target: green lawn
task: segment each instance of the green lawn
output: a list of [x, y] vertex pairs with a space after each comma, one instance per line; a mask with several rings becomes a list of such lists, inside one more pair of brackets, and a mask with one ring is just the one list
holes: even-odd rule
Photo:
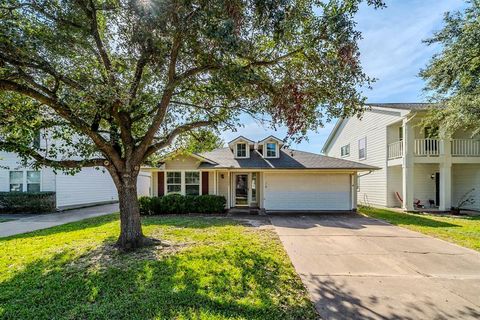
[[132, 254], [121, 254], [112, 247], [119, 231], [118, 215], [108, 215], [22, 235], [0, 239], [0, 318], [5, 319], [224, 319], [315, 319], [316, 314], [304, 288], [276, 235], [271, 230], [261, 230], [241, 225], [231, 220], [222, 218], [169, 217], [148, 217], [143, 220], [145, 234], [172, 242], [170, 247], [159, 247], [143, 249]]
[[382, 209], [372, 208], [360, 207], [359, 212], [371, 217], [385, 220], [392, 224], [407, 228], [416, 231], [452, 242], [475, 250], [480, 251], [480, 216], [473, 217], [465, 216], [456, 217], [435, 215], [404, 213]]

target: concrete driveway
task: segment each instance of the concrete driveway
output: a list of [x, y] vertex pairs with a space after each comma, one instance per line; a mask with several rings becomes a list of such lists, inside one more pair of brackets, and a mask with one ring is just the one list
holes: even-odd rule
[[480, 319], [480, 253], [446, 242], [376, 220], [353, 214], [337, 214], [307, 215], [297, 214], [295, 215], [275, 215], [270, 218], [297, 271], [308, 290], [321, 317], [325, 319]]
[[1, 215], [5, 218], [12, 218], [16, 220], [0, 223], [0, 238], [29, 232], [48, 228], [59, 225], [94, 217], [105, 215], [119, 211], [118, 203], [114, 203], [112, 204], [108, 204], [76, 209], [68, 210], [61, 212], [44, 214], [30, 215], [18, 215], [20, 219], [15, 219], [17, 215], [14, 214], [10, 215]]

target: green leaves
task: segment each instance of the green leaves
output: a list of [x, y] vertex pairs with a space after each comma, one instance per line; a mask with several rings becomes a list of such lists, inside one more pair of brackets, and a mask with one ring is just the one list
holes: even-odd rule
[[[364, 100], [361, 90], [373, 81], [361, 70], [357, 42], [360, 36], [352, 19], [362, 0], [315, 1], [311, 0], [212, 0], [156, 0], [144, 1], [80, 0], [45, 0], [40, 7], [35, 1], [0, 0], [0, 91], [9, 92], [0, 99], [0, 112], [8, 112], [8, 105], [15, 104], [18, 123], [10, 122], [9, 129], [0, 132], [0, 139], [10, 139], [15, 127], [30, 127], [34, 120], [36, 127], [48, 127], [60, 141], [55, 146], [66, 146], [55, 153], [51, 147], [49, 155], [58, 154], [68, 149], [77, 151], [82, 158], [96, 154], [112, 161], [117, 168], [123, 167], [130, 157], [137, 164], [153, 152], [183, 146], [183, 137], [201, 126], [223, 130], [241, 125], [239, 119], [242, 114], [271, 119], [270, 126], [288, 126], [290, 138], [301, 139], [308, 129], [314, 130], [336, 117], [352, 115], [361, 111]], [[41, 106], [42, 112], [37, 111], [33, 120], [26, 116], [36, 109], [27, 105]], [[384, 2], [369, 0], [370, 5], [380, 7]], [[22, 142], [18, 142], [19, 149], [28, 147]]]
[[420, 74], [427, 82], [425, 90], [431, 93], [432, 100], [441, 103], [445, 108], [431, 111], [430, 116], [426, 121], [426, 125], [441, 122], [446, 129], [445, 134], [450, 135], [460, 129], [473, 129], [473, 135], [480, 133], [480, 9], [480, 4], [479, 0], [473, 0], [464, 12], [446, 13], [444, 18], [445, 26], [430, 39], [426, 40], [426, 44], [439, 44], [443, 47], [441, 52], [433, 57], [427, 66]]

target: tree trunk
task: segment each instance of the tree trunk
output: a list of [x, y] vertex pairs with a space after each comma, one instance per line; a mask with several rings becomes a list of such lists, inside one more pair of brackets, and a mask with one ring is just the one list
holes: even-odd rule
[[137, 174], [125, 175], [120, 178], [117, 187], [119, 199], [120, 215], [120, 222], [121, 228], [120, 235], [117, 241], [117, 245], [122, 249], [126, 251], [131, 251], [143, 246], [146, 240], [142, 232], [139, 206], [137, 194]]

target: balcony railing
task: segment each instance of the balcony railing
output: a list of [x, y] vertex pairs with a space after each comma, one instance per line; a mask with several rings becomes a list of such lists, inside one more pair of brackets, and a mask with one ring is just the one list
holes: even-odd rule
[[451, 148], [452, 156], [457, 157], [476, 157], [480, 156], [480, 140], [468, 139], [453, 139], [452, 142]]
[[438, 139], [415, 139], [414, 144], [414, 152], [415, 156], [427, 157], [434, 156], [439, 156], [440, 154], [440, 144]]
[[397, 142], [390, 143], [388, 146], [388, 159], [394, 159], [403, 157], [403, 141], [395, 141]]

